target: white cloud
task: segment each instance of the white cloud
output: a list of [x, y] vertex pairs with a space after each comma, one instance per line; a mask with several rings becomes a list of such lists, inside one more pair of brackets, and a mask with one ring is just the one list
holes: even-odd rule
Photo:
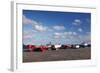
[[33, 25], [35, 30], [39, 31], [40, 32], [46, 31], [47, 29], [47, 27], [40, 25]]
[[82, 44], [83, 42], [90, 43], [91, 41], [91, 35], [89, 34], [85, 34], [87, 35], [80, 35], [79, 34], [78, 39]]
[[69, 35], [72, 35], [74, 33], [70, 31], [66, 33]]
[[64, 35], [77, 35], [77, 33], [75, 32], [70, 31], [68, 32], [64, 32]]
[[33, 30], [40, 32], [44, 32], [47, 31], [51, 32], [56, 30], [61, 31], [61, 30], [65, 30], [65, 27], [61, 25], [52, 26], [54, 27], [52, 28], [51, 26], [51, 28], [43, 25], [43, 24], [34, 20], [27, 18], [24, 14], [23, 17], [23, 24], [32, 25], [33, 26]]
[[73, 20], [78, 23], [82, 22], [78, 19]]
[[73, 32], [73, 35], [77, 35], [77, 33], [75, 32]]
[[62, 33], [55, 32], [54, 34], [54, 38], [57, 39], [58, 39], [62, 37]]
[[82, 28], [78, 28], [78, 31], [81, 32], [83, 31]]
[[[88, 41], [90, 43], [91, 42], [91, 38], [90, 33], [84, 34], [85, 35], [80, 35], [75, 32], [70, 31], [68, 32], [55, 32], [53, 36], [55, 40], [56, 41], [61, 42], [59, 41], [63, 40], [67, 42], [68, 43], [70, 43], [73, 44], [71, 43], [78, 44], [85, 42], [87, 43]], [[58, 40], [56, 40], [56, 39], [57, 39]]]
[[23, 15], [22, 18], [23, 25], [24, 24], [35, 24], [33, 25], [39, 24], [35, 21], [30, 19]]
[[56, 35], [61, 35], [61, 33], [55, 32], [57, 33], [53, 33]]
[[75, 19], [72, 24], [75, 25], [79, 25], [83, 22], [79, 19]]
[[22, 40], [23, 38], [23, 43], [27, 45], [28, 44], [33, 44], [35, 40], [34, 37], [35, 39], [36, 35], [34, 32], [36, 31], [32, 30], [24, 30], [23, 32], [23, 36]]
[[34, 37], [33, 36], [33, 31], [29, 30], [23, 30], [23, 38], [26, 39]]
[[33, 26], [33, 30], [35, 30], [41, 32], [47, 31], [47, 29], [48, 27], [42, 25], [41, 23], [34, 20], [32, 20], [23, 15], [23, 24], [33, 25], [31, 26]]
[[34, 36], [30, 35], [24, 35], [23, 38], [24, 40], [29, 39], [30, 39]]
[[65, 30], [65, 27], [63, 26], [55, 25], [57, 26], [53, 26], [53, 29], [58, 30]]
[[54, 38], [59, 39], [66, 38], [70, 38], [76, 36], [78, 34], [75, 32], [68, 31], [70, 32], [64, 32], [60, 33], [58, 32], [54, 33]]
[[[71, 43], [78, 44], [85, 42], [91, 42], [90, 34], [80, 35], [75, 32], [70, 31], [68, 32], [64, 32], [60, 33], [58, 32], [54, 33], [54, 36], [53, 36], [56, 42], [57, 41], [58, 41], [58, 42], [62, 40], [66, 41], [66, 43], [70, 43], [73, 44]], [[60, 40], [58, 40], [58, 39], [59, 39]], [[56, 40], [56, 39], [57, 39], [57, 40]]]

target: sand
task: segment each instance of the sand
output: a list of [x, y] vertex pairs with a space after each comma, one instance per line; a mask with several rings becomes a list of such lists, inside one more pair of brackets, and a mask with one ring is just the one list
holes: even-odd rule
[[78, 49], [67, 49], [53, 50], [48, 50], [44, 52], [23, 52], [23, 61], [24, 63], [29, 62], [38, 62], [51, 61], [59, 61], [63, 60], [61, 61], [74, 60], [82, 60], [91, 59], [91, 49], [89, 48], [80, 48]]

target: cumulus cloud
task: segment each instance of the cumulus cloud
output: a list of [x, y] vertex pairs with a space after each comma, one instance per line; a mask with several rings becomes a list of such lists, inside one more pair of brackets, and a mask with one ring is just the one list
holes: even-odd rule
[[81, 32], [83, 31], [82, 28], [78, 28], [78, 31]]
[[78, 43], [76, 44], [86, 42], [86, 43], [89, 42], [90, 44], [91, 40], [91, 37], [89, 33], [82, 35], [80, 35], [75, 32], [69, 31], [70, 32], [66, 32], [58, 33], [60, 32], [55, 32], [53, 36], [55, 40], [56, 39], [62, 40], [63, 39], [67, 41], [69, 40], [74, 43]]
[[30, 24], [28, 25], [32, 24], [37, 25], [39, 23], [34, 20], [30, 19], [23, 15], [22, 18], [22, 23], [25, 24]]
[[34, 20], [32, 20], [23, 15], [23, 24], [25, 24], [32, 25], [34, 30], [41, 32], [47, 31], [47, 27], [42, 25], [41, 23]]
[[54, 38], [57, 39], [58, 39], [62, 37], [62, 33], [55, 32], [54, 34]]
[[53, 28], [48, 27], [43, 25], [43, 24], [39, 22], [28, 18], [24, 15], [23, 16], [23, 24], [28, 25], [32, 25], [33, 26], [33, 30], [35, 30], [39, 32], [41, 32], [50, 31], [50, 32], [54, 30], [59, 30], [57, 31], [65, 30], [65, 27], [61, 25], [52, 26]]
[[75, 19], [72, 24], [75, 25], [79, 25], [83, 22], [79, 19]]
[[66, 27], [57, 25], [52, 27], [54, 28], [52, 29], [57, 30], [65, 30], [65, 28]]
[[70, 31], [68, 32], [64, 32], [64, 35], [77, 35], [77, 33], [75, 32]]
[[60, 33], [58, 32], [54, 33], [54, 38], [57, 39], [70, 38], [77, 35], [77, 34], [78, 33], [74, 32], [68, 31], [70, 32], [64, 32]]
[[73, 35], [77, 35], [77, 33], [75, 32], [73, 32]]
[[47, 27], [40, 25], [33, 25], [35, 30], [39, 31], [40, 32], [46, 31], [47, 29]]

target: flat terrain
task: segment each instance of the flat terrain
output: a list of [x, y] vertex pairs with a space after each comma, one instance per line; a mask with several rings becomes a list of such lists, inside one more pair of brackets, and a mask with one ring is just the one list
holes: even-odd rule
[[54, 61], [67, 60], [78, 60], [91, 59], [91, 49], [89, 48], [80, 48], [78, 49], [67, 49], [53, 50], [48, 50], [44, 52], [23, 52], [23, 62], [35, 62], [48, 61]]

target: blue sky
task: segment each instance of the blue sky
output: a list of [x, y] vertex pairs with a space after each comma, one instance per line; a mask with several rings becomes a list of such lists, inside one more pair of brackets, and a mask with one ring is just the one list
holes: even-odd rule
[[76, 44], [84, 42], [89, 42], [91, 41], [90, 37], [91, 29], [91, 14], [89, 13], [83, 13], [71, 12], [67, 12], [45, 11], [28, 10], [23, 10], [23, 14], [22, 18], [23, 22], [22, 25], [23, 23], [23, 43], [26, 44], [44, 45], [50, 43], [48, 42], [52, 42], [52, 44]]

